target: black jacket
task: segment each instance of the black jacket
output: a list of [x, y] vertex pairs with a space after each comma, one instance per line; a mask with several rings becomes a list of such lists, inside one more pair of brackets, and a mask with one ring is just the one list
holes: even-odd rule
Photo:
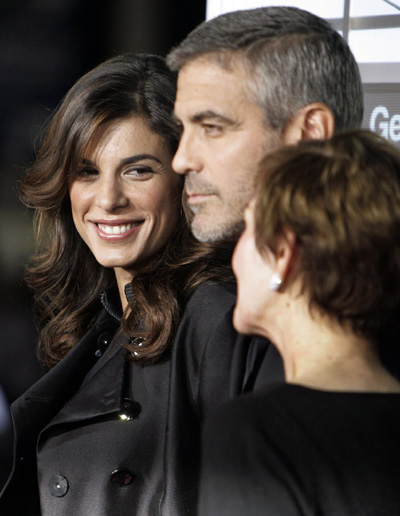
[[[232, 349], [248, 350], [247, 339], [237, 335], [231, 324], [235, 295], [224, 287], [205, 283], [197, 289], [187, 304], [170, 354], [155, 365], [141, 366], [127, 361], [119, 339], [106, 349], [119, 324], [104, 310], [100, 313], [95, 325], [69, 354], [12, 405], [15, 439], [13, 471], [0, 499], [0, 516], [58, 516], [193, 515], [196, 511], [200, 448], [200, 426], [205, 414], [228, 397]], [[234, 380], [233, 391], [242, 381]]]
[[203, 466], [201, 489], [200, 516], [398, 516], [400, 512], [400, 393], [355, 392], [319, 390], [294, 384], [277, 384], [251, 395], [225, 403], [205, 419], [204, 430]]

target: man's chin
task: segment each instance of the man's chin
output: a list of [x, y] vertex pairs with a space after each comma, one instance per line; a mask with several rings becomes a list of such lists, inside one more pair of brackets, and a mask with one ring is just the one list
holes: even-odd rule
[[223, 221], [213, 220], [203, 216], [195, 214], [191, 224], [191, 229], [192, 233], [197, 240], [204, 243], [212, 243], [224, 241], [237, 241], [241, 234], [244, 228], [244, 224], [243, 220], [239, 221], [233, 221], [227, 222]]

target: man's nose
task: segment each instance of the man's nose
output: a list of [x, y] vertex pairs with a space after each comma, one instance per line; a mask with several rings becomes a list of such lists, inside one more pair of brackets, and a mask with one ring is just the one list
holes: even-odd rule
[[172, 162], [172, 167], [175, 172], [179, 174], [186, 174], [192, 171], [199, 172], [201, 169], [201, 159], [196, 141], [196, 136], [186, 131], [184, 131], [181, 136], [178, 148]]

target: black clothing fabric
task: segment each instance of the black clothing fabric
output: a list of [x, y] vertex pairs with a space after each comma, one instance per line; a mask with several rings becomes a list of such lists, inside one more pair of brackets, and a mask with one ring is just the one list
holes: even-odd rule
[[11, 460], [12, 436], [12, 429], [10, 412], [9, 407], [9, 403], [5, 395], [1, 383], [0, 385], [0, 485], [4, 484], [8, 476]]
[[198, 288], [187, 303], [170, 353], [153, 365], [139, 365], [126, 360], [126, 351], [121, 347], [122, 335], [109, 344], [120, 325], [113, 316], [114, 310], [103, 310], [92, 329], [56, 366], [12, 405], [15, 437], [14, 469], [0, 500], [0, 516], [126, 516], [141, 515], [183, 516], [196, 514], [199, 469], [201, 422], [209, 410], [216, 407], [229, 396], [229, 380], [233, 347], [247, 347], [246, 339], [235, 332], [232, 326], [232, 314], [236, 295], [220, 285], [204, 284]]
[[276, 347], [267, 339], [260, 337], [256, 337], [251, 339], [243, 339], [236, 344], [233, 351], [230, 381], [230, 398], [235, 398], [242, 394], [257, 391], [267, 387], [275, 383], [284, 381], [284, 372], [282, 359]]
[[207, 417], [204, 428], [204, 445], [200, 505], [200, 516], [396, 516], [400, 515], [400, 394], [388, 394], [320, 391], [292, 384], [280, 385], [227, 402]]

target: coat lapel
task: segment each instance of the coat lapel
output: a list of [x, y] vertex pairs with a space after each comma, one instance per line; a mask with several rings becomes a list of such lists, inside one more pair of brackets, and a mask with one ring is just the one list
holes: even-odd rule
[[11, 409], [14, 426], [14, 436], [15, 442], [14, 449], [21, 447], [26, 448], [31, 446], [35, 442], [40, 431], [56, 415], [79, 388], [88, 372], [96, 361], [95, 352], [97, 348], [97, 338], [113, 324], [113, 331], [117, 326], [116, 322], [103, 310], [96, 321], [95, 325], [67, 355], [52, 369], [37, 382], [24, 394], [12, 404]]
[[118, 338], [111, 353], [107, 352], [106, 359], [98, 368], [95, 365], [85, 380], [77, 395], [71, 398], [61, 409], [44, 430], [54, 425], [64, 423], [94, 418], [98, 416], [105, 415], [120, 411], [123, 394], [125, 359], [125, 351], [121, 346]]

